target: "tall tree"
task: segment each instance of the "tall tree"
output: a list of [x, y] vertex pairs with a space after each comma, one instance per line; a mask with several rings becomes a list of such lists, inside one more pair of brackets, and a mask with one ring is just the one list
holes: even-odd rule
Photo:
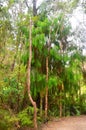
[[30, 101], [32, 104], [34, 108], [34, 124], [35, 130], [37, 127], [37, 112], [36, 103], [37, 102], [33, 101], [31, 94], [30, 88], [31, 82], [30, 84], [31, 78], [31, 66], [32, 52], [32, 21], [30, 17], [30, 26], [29, 39], [29, 58], [27, 68], [27, 82], [28, 90], [28, 94]]
[[50, 35], [49, 33], [47, 44], [46, 42], [47, 46], [46, 44], [47, 48], [48, 54], [46, 58], [46, 85], [45, 98], [45, 118], [47, 118], [48, 114], [48, 87], [49, 73], [49, 53], [51, 45], [50, 39]]

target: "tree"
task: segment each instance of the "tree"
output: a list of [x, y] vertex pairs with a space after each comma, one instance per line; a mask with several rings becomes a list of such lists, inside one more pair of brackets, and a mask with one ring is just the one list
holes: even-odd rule
[[30, 36], [29, 37], [30, 39], [29, 44], [30, 42], [29, 47], [29, 57], [27, 69], [27, 81], [28, 91], [28, 95], [31, 102], [34, 108], [34, 126], [36, 130], [37, 127], [37, 111], [36, 104], [33, 100], [30, 92], [30, 80], [31, 66], [32, 52], [32, 35], [31, 37], [32, 33], [32, 22], [30, 17]]

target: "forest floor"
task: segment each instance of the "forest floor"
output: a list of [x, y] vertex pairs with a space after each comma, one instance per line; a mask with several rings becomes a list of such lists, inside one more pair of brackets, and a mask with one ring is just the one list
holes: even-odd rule
[[75, 116], [71, 117], [65, 117], [58, 119], [52, 119], [52, 121], [50, 121], [42, 126], [42, 130], [86, 130], [86, 116]]

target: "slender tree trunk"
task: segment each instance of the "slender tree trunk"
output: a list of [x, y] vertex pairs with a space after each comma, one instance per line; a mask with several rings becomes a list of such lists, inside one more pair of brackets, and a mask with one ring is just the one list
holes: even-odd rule
[[[61, 117], [62, 117], [62, 113], [63, 109], [61, 108], [63, 108], [62, 99], [62, 95], [63, 91], [62, 93], [63, 87], [63, 83], [61, 84], [60, 95], [60, 105], [59, 103], [60, 107], [59, 105], [60, 113], [59, 112], [60, 116]], [[60, 44], [60, 53], [63, 57], [63, 46], [61, 41]], [[62, 70], [61, 71], [62, 73]]]
[[42, 118], [42, 114], [43, 106], [43, 98], [41, 94], [40, 95], [40, 115]]
[[63, 107], [62, 102], [62, 83], [60, 86], [59, 96], [60, 94], [59, 99], [59, 116], [62, 117], [62, 110], [63, 112], [62, 107]]
[[60, 110], [60, 114], [59, 112], [61, 118], [62, 116], [62, 95], [61, 94], [62, 92], [60, 90], [60, 105], [59, 103], [60, 107], [59, 105]]
[[[49, 70], [49, 54], [51, 46], [50, 38], [51, 30], [50, 31], [50, 32], [47, 43], [46, 44], [48, 51], [48, 56], [46, 58], [46, 84], [47, 82], [48, 83], [48, 79], [49, 75], [48, 76]], [[48, 86], [49, 85], [47, 84], [45, 94], [45, 120], [47, 118], [48, 114]]]
[[63, 111], [63, 105], [62, 100], [64, 99], [65, 101], [64, 92], [64, 86], [62, 82], [60, 92], [60, 105], [59, 103], [60, 107], [59, 105], [60, 111], [60, 117], [62, 117]]
[[64, 100], [63, 107], [63, 116], [66, 116], [66, 93], [64, 89], [63, 96]]
[[[48, 108], [48, 86], [46, 86], [45, 101], [45, 118], [47, 118]], [[46, 58], [46, 81], [48, 84], [48, 70], [49, 72], [48, 67], [48, 55]]]
[[65, 104], [63, 104], [62, 100], [65, 100], [65, 95], [64, 88], [64, 84], [62, 82], [61, 86], [60, 95], [60, 117], [63, 117], [61, 116], [65, 114], [63, 112], [65, 111], [64, 106], [65, 108]]
[[37, 129], [37, 108], [36, 103], [37, 102], [33, 101], [30, 91], [30, 83], [31, 71], [31, 67], [32, 53], [32, 35], [31, 37], [32, 31], [32, 21], [30, 17], [30, 28], [29, 41], [29, 57], [27, 71], [27, 79], [28, 93], [29, 99], [34, 108], [34, 128]]

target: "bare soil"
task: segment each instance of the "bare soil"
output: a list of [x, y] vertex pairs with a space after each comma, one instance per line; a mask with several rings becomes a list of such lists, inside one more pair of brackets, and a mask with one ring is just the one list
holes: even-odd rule
[[42, 130], [86, 130], [86, 116], [76, 116], [72, 117], [66, 117], [58, 119], [54, 119], [51, 121], [50, 121], [42, 126]]

